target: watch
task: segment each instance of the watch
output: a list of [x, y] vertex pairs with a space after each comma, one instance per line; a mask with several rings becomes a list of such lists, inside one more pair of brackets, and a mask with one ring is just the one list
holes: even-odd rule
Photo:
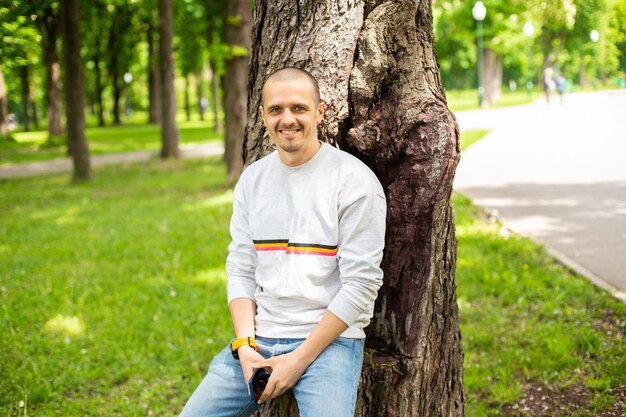
[[252, 337], [246, 337], [237, 339], [231, 341], [230, 345], [232, 354], [235, 359], [239, 360], [238, 349], [243, 346], [249, 346], [256, 351], [257, 350], [256, 345], [256, 340]]

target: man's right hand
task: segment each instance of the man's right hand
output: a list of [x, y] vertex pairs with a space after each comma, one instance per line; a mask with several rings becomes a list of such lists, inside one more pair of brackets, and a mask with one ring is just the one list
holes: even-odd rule
[[[248, 382], [253, 375], [254, 369], [252, 366], [253, 363], [265, 360], [265, 358], [256, 351], [249, 346], [245, 345], [241, 347], [237, 351], [242, 369], [245, 383], [249, 390]], [[250, 394], [250, 392], [247, 393]]]

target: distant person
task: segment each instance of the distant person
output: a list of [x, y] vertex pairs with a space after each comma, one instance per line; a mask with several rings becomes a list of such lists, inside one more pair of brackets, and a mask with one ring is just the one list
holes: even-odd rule
[[547, 67], [544, 71], [543, 83], [543, 87], [546, 99], [546, 102], [549, 103], [550, 101], [551, 92], [553, 91], [555, 87], [553, 77], [553, 71], [551, 67]]
[[558, 93], [560, 98], [560, 102], [563, 103], [563, 98], [566, 87], [566, 80], [562, 73], [559, 73], [557, 77], [555, 82], [556, 86], [556, 89]]

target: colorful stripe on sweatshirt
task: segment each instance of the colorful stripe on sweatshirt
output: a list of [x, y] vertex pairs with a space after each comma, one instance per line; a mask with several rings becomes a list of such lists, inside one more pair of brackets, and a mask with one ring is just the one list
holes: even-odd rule
[[281, 251], [287, 254], [300, 255], [310, 255], [333, 256], [337, 256], [338, 246], [326, 245], [311, 243], [297, 243], [289, 242], [289, 240], [283, 239], [275, 239], [273, 240], [253, 240], [255, 248], [258, 252], [273, 251]]

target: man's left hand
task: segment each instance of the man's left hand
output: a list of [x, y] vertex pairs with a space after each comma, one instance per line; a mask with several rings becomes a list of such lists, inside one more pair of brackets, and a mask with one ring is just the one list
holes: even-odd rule
[[278, 397], [283, 394], [297, 383], [304, 372], [311, 363], [298, 355], [297, 351], [284, 354], [272, 357], [263, 361], [256, 362], [251, 365], [255, 368], [265, 368], [272, 374], [263, 393], [258, 402], [260, 404]]

